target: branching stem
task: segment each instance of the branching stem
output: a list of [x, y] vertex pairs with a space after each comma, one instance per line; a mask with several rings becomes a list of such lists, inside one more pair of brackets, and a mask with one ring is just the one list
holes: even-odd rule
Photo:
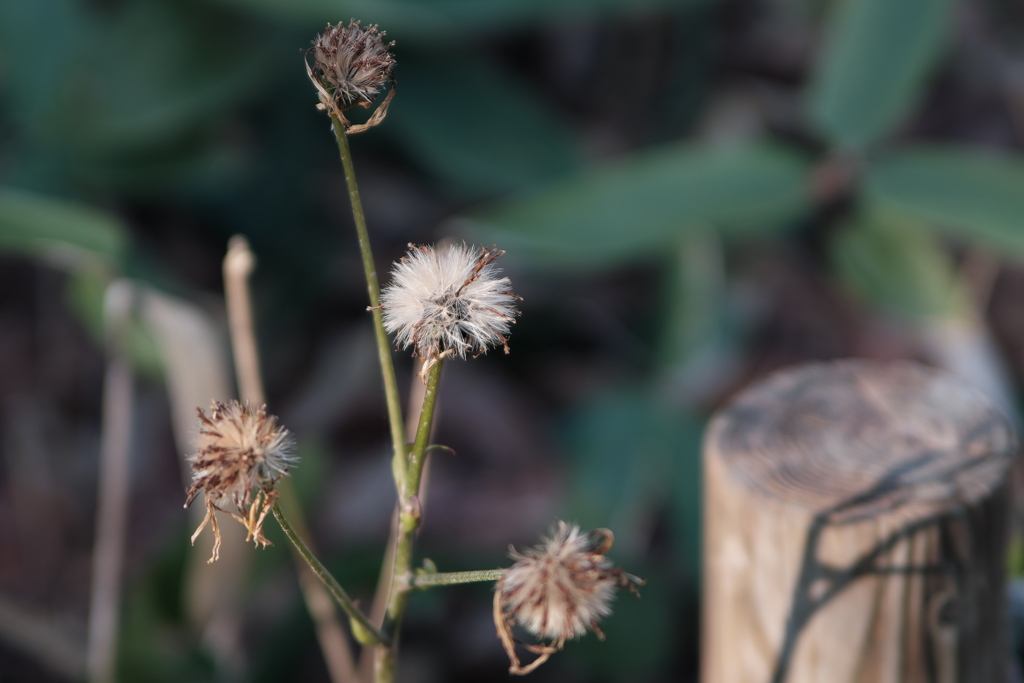
[[[420, 523], [421, 512], [419, 488], [433, 421], [443, 361], [439, 360], [429, 370], [426, 377], [426, 386], [415, 439], [408, 458], [405, 481], [399, 490], [399, 517], [395, 542], [394, 568], [387, 610], [382, 632], [393, 641], [400, 626], [406, 603], [414, 581], [412, 564], [415, 533]], [[395, 679], [396, 649], [393, 645], [387, 648], [379, 648], [377, 654], [376, 683], [391, 683]]]

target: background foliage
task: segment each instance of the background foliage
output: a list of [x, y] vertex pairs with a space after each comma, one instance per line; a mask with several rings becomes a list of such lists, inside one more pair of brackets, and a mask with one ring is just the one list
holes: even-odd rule
[[[385, 124], [352, 142], [381, 268], [413, 243], [454, 236], [507, 249], [504, 266], [525, 300], [508, 359], [495, 356], [448, 368], [438, 438], [458, 453], [435, 455], [422, 549], [444, 570], [502, 565], [507, 543], [529, 543], [556, 515], [615, 530], [617, 560], [650, 581], [640, 602], [621, 598], [603, 644], [590, 637], [534, 674], [534, 680], [695, 681], [700, 571], [699, 444], [707, 416], [736, 390], [783, 364], [853, 355], [918, 358], [966, 375], [1012, 414], [1024, 366], [1020, 257], [1024, 255], [1023, 14], [1009, 0], [388, 0], [18, 0], [0, 3], [0, 509], [0, 607], [15, 616], [0, 642], [0, 681], [72, 679], [84, 640], [102, 378], [103, 291], [124, 277], [218, 329], [222, 328], [220, 261], [231, 234], [246, 234], [260, 261], [255, 279], [257, 315], [272, 410], [299, 436], [303, 463], [296, 475], [319, 541], [342, 578], [369, 591], [391, 506], [383, 416], [346, 198], [331, 136], [302, 68], [302, 50], [328, 20], [379, 23], [396, 42], [398, 92]], [[166, 389], [196, 371], [195, 335], [152, 310], [139, 317], [132, 350], [139, 377], [120, 673], [129, 681], [327, 680], [282, 548], [257, 553], [235, 577], [239, 641], [225, 644], [197, 627], [181, 480]], [[407, 680], [505, 680], [505, 662], [489, 625], [487, 590], [467, 588], [414, 598], [405, 650]]]

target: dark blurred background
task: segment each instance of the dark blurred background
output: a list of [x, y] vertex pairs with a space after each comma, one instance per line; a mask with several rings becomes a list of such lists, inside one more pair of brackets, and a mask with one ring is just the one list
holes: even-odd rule
[[[396, 42], [398, 92], [383, 125], [350, 140], [380, 272], [412, 243], [452, 237], [508, 250], [501, 262], [523, 300], [508, 358], [496, 353], [446, 368], [436, 440], [455, 451], [434, 453], [419, 552], [445, 571], [502, 566], [509, 544], [531, 544], [557, 516], [616, 532], [615, 560], [648, 581], [640, 601], [620, 595], [603, 643], [588, 635], [530, 676], [535, 681], [696, 681], [698, 672], [700, 561], [700, 437], [709, 414], [737, 390], [783, 365], [838, 357], [913, 358], [947, 368], [977, 385], [1014, 419], [1024, 367], [1024, 137], [1024, 5], [1006, 0], [0, 0], [0, 682], [80, 680], [86, 647], [102, 432], [105, 355], [104, 291], [122, 280], [135, 292], [131, 352], [135, 388], [117, 666], [120, 681], [327, 681], [328, 677], [281, 533], [268, 522], [272, 549], [237, 552], [208, 569], [206, 550], [190, 548], [182, 468], [194, 406], [232, 396], [220, 264], [232, 234], [246, 235], [258, 260], [253, 296], [268, 403], [297, 436], [302, 464], [293, 474], [322, 556], [365, 605], [371, 597], [393, 502], [385, 416], [351, 214], [333, 138], [303, 68], [303, 50], [328, 21], [378, 23]], [[401, 681], [506, 681], [507, 664], [490, 622], [490, 588], [476, 584], [413, 596], [403, 638]], [[399, 355], [403, 388], [412, 386], [412, 359]], [[1010, 570], [1024, 574], [1024, 552], [1013, 542]]]

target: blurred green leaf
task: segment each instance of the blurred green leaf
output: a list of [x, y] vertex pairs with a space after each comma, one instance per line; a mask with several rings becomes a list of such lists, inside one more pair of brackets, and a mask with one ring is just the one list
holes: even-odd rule
[[567, 443], [572, 455], [573, 472], [566, 516], [586, 528], [609, 527], [619, 536], [618, 553], [623, 559], [636, 551], [637, 533], [643, 533], [660, 506], [670, 504], [677, 540], [684, 561], [682, 567], [691, 579], [696, 579], [700, 561], [700, 444], [702, 424], [693, 417], [669, 407], [652, 390], [616, 390], [598, 397], [582, 407], [569, 421]]
[[174, 137], [209, 120], [214, 112], [236, 100], [245, 90], [266, 75], [268, 56], [265, 42], [253, 31], [246, 35], [246, 25], [230, 24], [228, 18], [191, 11], [185, 4], [160, 0], [139, 0], [119, 6], [120, 11], [97, 19], [87, 50], [88, 64], [73, 87], [76, 106], [68, 115], [68, 124], [74, 126], [78, 143], [88, 150], [133, 150], [136, 146]]
[[[0, 52], [8, 81], [12, 119], [19, 127], [19, 146], [27, 161], [15, 168], [41, 186], [58, 185], [70, 178], [79, 183], [102, 184], [107, 178], [128, 177], [138, 186], [133, 170], [141, 167], [152, 174], [155, 166], [165, 165], [161, 179], [190, 173], [202, 159], [184, 157], [203, 157], [217, 132], [219, 114], [254, 90], [255, 86], [273, 75], [269, 56], [278, 46], [250, 24], [219, 10], [196, 11], [190, 4], [160, 0], [138, 0], [101, 7], [79, 0], [40, 0], [36, 2], [0, 3]], [[123, 162], [131, 167], [119, 175], [117, 166]], [[203, 145], [193, 144], [203, 136]]]
[[705, 424], [694, 415], [677, 412], [675, 425], [677, 437], [676, 454], [673, 460], [673, 486], [669, 500], [676, 564], [683, 572], [679, 578], [688, 580], [693, 587], [699, 586], [702, 572], [702, 541], [703, 537], [702, 492], [702, 443]]
[[391, 37], [401, 40], [431, 41], [460, 39], [474, 40], [473, 31], [506, 29], [560, 19], [578, 21], [593, 16], [703, 4], [710, 0], [632, 0], [629, 4], [616, 0], [485, 0], [290, 0], [216, 0], [222, 4], [259, 11], [269, 16], [296, 22], [316, 21], [321, 23], [343, 21], [355, 16], [365, 23], [378, 23]]
[[664, 301], [660, 309], [664, 321], [658, 342], [658, 360], [662, 367], [679, 369], [692, 366], [696, 363], [707, 366], [711, 358], [720, 357], [732, 345], [727, 296], [727, 281], [725, 249], [717, 234], [696, 232], [683, 241], [675, 254], [668, 253], [668, 267], [665, 275]]
[[[89, 268], [82, 268], [72, 272], [67, 282], [66, 296], [72, 309], [98, 345], [103, 346], [105, 337], [105, 321], [104, 308], [106, 292], [110, 282], [108, 274]], [[137, 372], [151, 378], [160, 377], [163, 373], [164, 365], [153, 335], [149, 328], [137, 321], [133, 321], [129, 339], [131, 360]]]
[[951, 0], [844, 0], [837, 7], [825, 37], [825, 49], [812, 82], [810, 100], [810, 115], [813, 121], [832, 142], [845, 147], [861, 147], [890, 132], [912, 105], [924, 80], [942, 48], [949, 29]]
[[884, 157], [868, 167], [865, 198], [873, 209], [915, 219], [940, 228], [963, 241], [1005, 251], [1018, 257], [1024, 257], [1024, 160], [1020, 157], [1000, 157], [977, 150], [952, 147], [925, 147], [909, 149]]
[[436, 176], [441, 186], [461, 198], [475, 198], [521, 190], [539, 185], [579, 167], [583, 159], [571, 129], [533, 93], [528, 91], [497, 66], [478, 59], [419, 57], [402, 62], [401, 80], [395, 105], [389, 113], [385, 130], [399, 139], [399, 145], [413, 155], [420, 164]]
[[1010, 577], [1019, 578], [1024, 574], [1024, 541], [1019, 534], [1013, 534], [1009, 541], [1006, 557], [1006, 569], [1007, 573]]
[[58, 119], [67, 117], [72, 112], [62, 111], [69, 71], [78, 64], [86, 37], [86, 14], [83, 10], [83, 4], [77, 0], [34, 0], [30, 2], [0, 2], [0, 60], [3, 66], [5, 104], [27, 129], [34, 130], [47, 130], [56, 128]]
[[108, 215], [82, 205], [45, 195], [9, 188], [0, 188], [0, 250], [8, 250], [58, 261], [64, 265], [79, 266], [83, 258], [100, 263], [110, 270], [116, 269], [125, 251], [127, 239], [124, 226]]
[[964, 303], [953, 263], [940, 242], [922, 226], [911, 221], [897, 221], [888, 216], [868, 213], [850, 220], [835, 236], [829, 246], [836, 271], [845, 285], [870, 303], [896, 314], [913, 317], [947, 317], [961, 311]]
[[600, 396], [581, 408], [570, 420], [568, 435], [574, 470], [569, 498], [569, 517], [586, 528], [607, 527], [620, 530], [634, 527], [638, 517], [651, 512], [644, 503], [654, 502], [649, 497], [652, 488], [664, 488], [674, 452], [672, 421], [661, 407], [653, 403], [650, 396], [641, 392], [626, 391]]
[[[127, 230], [120, 222], [108, 215], [80, 204], [44, 195], [11, 188], [0, 188], [0, 249], [25, 254], [71, 272], [66, 286], [69, 304], [98, 345], [102, 345], [104, 337], [104, 296], [110, 281], [120, 272], [127, 245]], [[160, 375], [162, 365], [152, 336], [142, 325], [134, 323], [131, 334], [131, 350], [133, 362], [139, 371], [152, 376]]]
[[723, 150], [691, 144], [669, 146], [637, 155], [612, 166], [579, 174], [535, 193], [488, 207], [469, 215], [470, 225], [483, 241], [563, 265], [611, 266], [674, 246], [696, 230], [712, 228], [749, 233], [772, 233], [809, 207], [806, 178], [809, 168], [807, 160], [775, 146], [756, 144]]
[[106, 154], [100, 157], [88, 157], [87, 162], [70, 168], [74, 182], [89, 188], [99, 187], [135, 197], [158, 197], [172, 191], [187, 191], [220, 190], [225, 187], [225, 182], [240, 176], [252, 160], [245, 157], [245, 151], [229, 141], [212, 134], [191, 136], [170, 141], [166, 144], [149, 146], [138, 153]]

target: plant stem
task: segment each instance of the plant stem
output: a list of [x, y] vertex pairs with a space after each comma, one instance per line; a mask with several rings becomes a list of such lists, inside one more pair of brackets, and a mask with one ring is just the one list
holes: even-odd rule
[[298, 534], [293, 529], [281, 509], [279, 503], [275, 503], [273, 510], [275, 517], [283, 530], [298, 552], [316, 575], [320, 579], [350, 618], [353, 634], [360, 643], [366, 645], [389, 645], [389, 639], [373, 626], [335, 579], [309, 549]]
[[406, 479], [406, 445], [404, 436], [402, 410], [389, 339], [383, 325], [383, 315], [380, 306], [380, 289], [365, 219], [345, 127], [336, 115], [332, 115], [331, 119], [346, 179], [366, 281], [383, 379], [393, 448], [392, 468], [397, 487], [400, 491]]
[[[407, 485], [403, 493], [403, 499], [407, 500], [418, 495], [427, 449], [429, 443], [441, 373], [443, 366], [443, 359], [438, 359], [429, 370], [425, 382], [425, 391], [414, 443], [408, 457], [408, 468]], [[419, 521], [417, 516], [415, 522]]]
[[422, 588], [478, 582], [496, 581], [501, 578], [505, 571], [504, 569], [485, 570], [454, 572], [420, 573], [415, 574], [412, 581], [413, 587]]
[[420, 523], [421, 513], [419, 498], [419, 488], [433, 421], [443, 361], [438, 359], [427, 373], [425, 391], [414, 443], [408, 457], [408, 464], [404, 483], [399, 490], [399, 516], [395, 549], [394, 569], [388, 606], [382, 630], [393, 642], [388, 648], [379, 648], [377, 654], [376, 683], [390, 683], [395, 680], [396, 658], [395, 636], [400, 626], [408, 596], [413, 584], [412, 562], [415, 533]]

